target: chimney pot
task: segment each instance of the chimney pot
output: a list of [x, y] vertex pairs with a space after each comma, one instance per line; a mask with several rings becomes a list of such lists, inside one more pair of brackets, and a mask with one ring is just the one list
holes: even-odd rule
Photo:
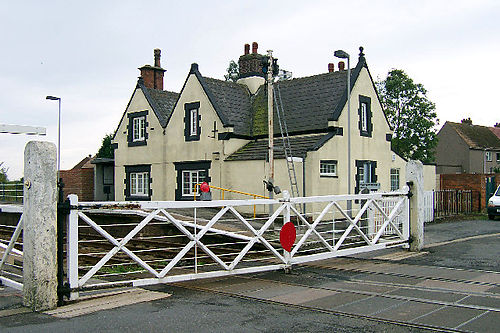
[[244, 55], [248, 55], [250, 50], [250, 44], [245, 44], [244, 47]]
[[160, 62], [161, 54], [161, 50], [159, 49], [154, 49], [154, 66], [157, 67], [161, 67]]
[[258, 44], [257, 42], [253, 42], [252, 45], [252, 53], [257, 54], [258, 50]]
[[165, 70], [161, 67], [160, 63], [161, 51], [160, 49], [154, 49], [154, 66], [149, 65], [145, 65], [139, 68], [141, 72], [140, 80], [142, 80], [142, 82], [147, 88], [154, 89], [163, 90], [163, 84], [164, 74]]
[[345, 70], [345, 63], [342, 61], [341, 61], [338, 63], [339, 71], [341, 71]]
[[334, 63], [329, 63], [328, 66], [328, 71], [329, 73], [334, 72]]

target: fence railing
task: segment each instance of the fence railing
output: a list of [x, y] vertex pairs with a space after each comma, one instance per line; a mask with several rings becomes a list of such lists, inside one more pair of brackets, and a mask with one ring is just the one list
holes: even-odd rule
[[481, 210], [480, 199], [480, 192], [469, 190], [440, 190], [438, 191], [434, 191], [434, 217], [442, 217], [463, 214], [468, 214], [474, 212], [478, 212]]
[[7, 203], [22, 203], [23, 201], [23, 193], [24, 187], [22, 183], [21, 182], [18, 182], [14, 183], [0, 183], [0, 202]]
[[[75, 195], [70, 196], [70, 212], [68, 218], [68, 230], [67, 269], [69, 285], [76, 299], [78, 290], [116, 285], [128, 285], [137, 286], [264, 271], [285, 268], [295, 264], [389, 247], [407, 245], [409, 237], [408, 203], [407, 192], [353, 195], [274, 199], [201, 201], [193, 202], [167, 201], [147, 202], [79, 202]], [[296, 230], [296, 240], [288, 253], [280, 244], [280, 229], [287, 221], [292, 221]], [[271, 213], [254, 217], [240, 212], [253, 205], [271, 207]], [[303, 214], [296, 208], [306, 203], [310, 210]], [[352, 210], [348, 211], [347, 201], [352, 201]]]
[[[22, 206], [16, 205], [0, 205], [0, 259], [0, 280], [3, 284], [14, 288], [21, 291], [23, 287], [23, 240], [23, 221]], [[10, 218], [6, 217], [10, 214]]]

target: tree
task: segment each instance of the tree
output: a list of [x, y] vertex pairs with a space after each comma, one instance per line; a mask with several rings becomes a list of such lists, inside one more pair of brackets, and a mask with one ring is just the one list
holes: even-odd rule
[[111, 143], [113, 136], [113, 134], [108, 134], [102, 139], [102, 144], [96, 156], [96, 157], [103, 158], [114, 158], [114, 150]]
[[4, 183], [8, 182], [8, 174], [7, 176], [8, 168], [4, 166], [3, 167], [4, 162], [0, 162], [0, 183]]
[[231, 60], [227, 69], [227, 73], [228, 74], [224, 75], [226, 81], [233, 80], [231, 81], [235, 82], [238, 80], [239, 76], [239, 67], [237, 63], [233, 60]]
[[427, 91], [422, 84], [416, 83], [402, 70], [396, 69], [392, 69], [388, 74], [385, 80], [380, 81], [376, 83], [381, 101], [385, 113], [394, 132], [391, 144], [393, 150], [401, 156], [408, 159], [419, 160], [425, 163], [433, 162], [435, 157], [435, 148], [437, 144], [437, 138], [435, 126], [439, 123], [435, 109], [435, 104], [427, 98]]

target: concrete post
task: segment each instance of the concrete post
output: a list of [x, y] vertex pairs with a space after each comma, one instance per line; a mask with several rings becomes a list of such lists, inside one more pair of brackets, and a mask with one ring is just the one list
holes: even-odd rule
[[57, 192], [56, 147], [53, 143], [32, 141], [26, 145], [24, 155], [24, 177], [25, 181], [24, 194], [24, 204], [23, 265], [23, 304], [35, 311], [43, 311], [57, 306], [57, 210]]
[[424, 242], [424, 192], [423, 164], [419, 161], [412, 161], [407, 162], [406, 169], [406, 182], [411, 182], [414, 184], [410, 188], [413, 195], [410, 199], [410, 251], [419, 251], [423, 248]]

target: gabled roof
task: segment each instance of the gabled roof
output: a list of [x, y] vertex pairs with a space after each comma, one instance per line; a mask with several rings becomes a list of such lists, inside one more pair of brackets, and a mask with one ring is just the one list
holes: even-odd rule
[[500, 140], [500, 128], [498, 127], [491, 127], [489, 128]]
[[153, 111], [160, 123], [162, 127], [165, 127], [172, 113], [177, 100], [179, 96], [179, 93], [149, 88], [144, 85], [143, 79], [139, 77], [136, 87], [130, 99], [119, 123], [114, 133], [113, 138], [115, 138], [119, 127], [124, 118], [137, 90], [137, 89], [141, 89], [146, 99], [150, 105]]
[[247, 87], [230, 81], [224, 81], [206, 77], [201, 77], [201, 84], [210, 95], [209, 96], [214, 107], [219, 113], [223, 114], [227, 122], [224, 126], [234, 126], [234, 132], [243, 135], [251, 135], [251, 126], [252, 106], [250, 100], [250, 94]]
[[140, 77], [136, 86], [142, 90], [148, 102], [151, 106], [160, 123], [162, 127], [165, 127], [170, 116], [173, 110], [175, 104], [179, 96], [178, 93], [162, 90], [147, 88]]
[[474, 125], [463, 124], [463, 123], [446, 122], [445, 125], [447, 124], [457, 132], [457, 133], [465, 142], [471, 149], [500, 149], [500, 139], [493, 133], [489, 127]]
[[[289, 138], [291, 150], [294, 157], [304, 157], [308, 151], [313, 151], [318, 149], [329, 139], [334, 136], [331, 132], [330, 134], [325, 134], [302, 136], [294, 136]], [[226, 158], [227, 161], [250, 160], [262, 160], [266, 159], [268, 148], [268, 143], [267, 139], [259, 139], [250, 142]], [[280, 136], [274, 139], [274, 159], [284, 159], [285, 157], [283, 146], [283, 142]]]
[[[289, 134], [300, 134], [324, 132], [333, 130], [328, 125], [329, 120], [338, 120], [347, 100], [347, 70], [321, 74], [279, 82], [275, 84], [275, 107], [283, 108]], [[196, 63], [191, 66], [190, 74], [195, 74], [225, 127], [233, 127], [233, 135], [251, 138], [259, 138], [267, 135], [267, 92], [266, 85], [261, 86], [255, 95], [251, 95], [246, 86], [228, 81], [224, 81], [201, 76]], [[351, 88], [354, 86], [363, 67], [368, 68], [361, 47], [361, 51], [356, 67], [351, 70]], [[275, 134], [281, 132], [275, 110], [274, 129]]]

